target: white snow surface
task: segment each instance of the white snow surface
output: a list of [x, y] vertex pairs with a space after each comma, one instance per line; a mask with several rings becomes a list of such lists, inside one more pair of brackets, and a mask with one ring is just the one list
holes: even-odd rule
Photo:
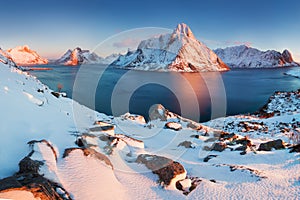
[[218, 71], [225, 71], [229, 69], [216, 54], [205, 45], [195, 38], [190, 28], [186, 24], [182, 23], [177, 25], [176, 29], [170, 34], [166, 34], [141, 41], [136, 51], [129, 51], [126, 55], [122, 55], [110, 65], [113, 66], [123, 68], [129, 68], [138, 70], [153, 71], [168, 71], [191, 72]]
[[[298, 110], [266, 119], [261, 119], [254, 116], [235, 116], [217, 119], [204, 124], [192, 123], [203, 128], [195, 130], [189, 126], [191, 121], [173, 114], [165, 121], [156, 120], [146, 123], [137, 115], [127, 114], [123, 116], [113, 118], [89, 109], [68, 98], [57, 98], [52, 95], [50, 89], [35, 78], [13, 67], [0, 62], [0, 101], [1, 111], [0, 115], [2, 122], [0, 128], [1, 143], [0, 148], [0, 178], [8, 177], [18, 171], [18, 162], [30, 152], [27, 141], [46, 139], [53, 146], [57, 156], [57, 160], [51, 148], [43, 143], [35, 144], [32, 159], [44, 162], [39, 172], [47, 178], [58, 183], [69, 192], [74, 199], [222, 199], [298, 199], [300, 191], [300, 153], [289, 153], [288, 149], [255, 152], [248, 149], [246, 155], [240, 155], [240, 151], [232, 151], [228, 148], [221, 152], [204, 150], [213, 145], [214, 141], [218, 139], [213, 135], [218, 131], [223, 130], [236, 133], [240, 137], [248, 136], [257, 147], [260, 143], [279, 138], [289, 143], [289, 135], [276, 130], [280, 123], [296, 123], [300, 121], [300, 115]], [[160, 185], [158, 177], [141, 164], [134, 162], [137, 156], [144, 153], [167, 157], [182, 164], [186, 172], [178, 175], [172, 179], [172, 184], [168, 186]], [[93, 156], [85, 156], [81, 150], [74, 150], [66, 158], [62, 156], [66, 148], [76, 147], [75, 142], [77, 135], [82, 135], [85, 143], [94, 150], [107, 156], [114, 168]], [[245, 132], [236, 124], [242, 121], [246, 121], [250, 124], [256, 122], [266, 124], [269, 128], [269, 132], [265, 133], [258, 131]], [[174, 181], [179, 179], [187, 191], [193, 176], [202, 180], [196, 188], [187, 196], [174, 187]], [[89, 132], [89, 127], [95, 127], [96, 121], [115, 125], [114, 133], [98, 132]], [[182, 130], [176, 131], [164, 128], [167, 122], [176, 122], [182, 124]], [[277, 96], [268, 109], [278, 109], [273, 103], [279, 102], [282, 106], [286, 96]], [[186, 148], [178, 145], [186, 140], [193, 143], [194, 148]], [[291, 94], [293, 105], [299, 106], [299, 96]], [[207, 155], [217, 155], [207, 162], [202, 162]], [[104, 137], [112, 137], [111, 143]], [[232, 165], [237, 169], [232, 171]], [[6, 195], [0, 192], [0, 197]], [[38, 88], [44, 92], [37, 92]]]
[[293, 61], [291, 53], [287, 49], [282, 53], [272, 50], [265, 51], [261, 51], [255, 48], [249, 47], [245, 45], [238, 46], [228, 47], [224, 49], [219, 48], [213, 51], [231, 68], [272, 68], [276, 67], [295, 66], [299, 66], [299, 64]]

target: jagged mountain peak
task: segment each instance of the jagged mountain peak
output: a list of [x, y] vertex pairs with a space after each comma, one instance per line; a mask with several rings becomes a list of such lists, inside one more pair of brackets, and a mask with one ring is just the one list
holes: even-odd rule
[[168, 71], [191, 72], [214, 71], [227, 71], [229, 69], [215, 53], [202, 43], [195, 38], [191, 30], [187, 25], [182, 23], [178, 25], [171, 34], [163, 34], [158, 37], [154, 37], [141, 41], [136, 51], [127, 53], [126, 55], [120, 57], [111, 64], [113, 66], [118, 66], [122, 68], [132, 68], [140, 70], [155, 71]]
[[180, 25], [179, 23], [173, 32], [173, 35], [178, 35], [183, 36], [181, 35], [185, 36], [189, 38], [195, 39], [195, 37], [191, 30], [189, 26], [184, 23], [180, 23]]
[[55, 61], [54, 63], [60, 65], [65, 65], [74, 66], [82, 64], [109, 64], [118, 56], [116, 55], [112, 55], [108, 56], [105, 58], [103, 58], [99, 56], [94, 52], [92, 52], [89, 50], [85, 50], [80, 47], [77, 47], [72, 50], [73, 49], [68, 49], [65, 54]]
[[285, 49], [282, 54], [283, 57], [285, 61], [289, 63], [294, 62], [291, 52], [289, 50]]

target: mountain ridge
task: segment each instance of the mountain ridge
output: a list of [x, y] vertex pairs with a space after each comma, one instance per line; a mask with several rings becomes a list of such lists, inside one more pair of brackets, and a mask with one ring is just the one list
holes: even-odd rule
[[271, 68], [291, 66], [299, 66], [299, 63], [295, 62], [293, 59], [291, 52], [286, 49], [281, 53], [277, 51], [273, 50], [262, 51], [258, 49], [244, 45], [236, 46], [215, 49], [214, 51], [226, 64], [232, 68]]

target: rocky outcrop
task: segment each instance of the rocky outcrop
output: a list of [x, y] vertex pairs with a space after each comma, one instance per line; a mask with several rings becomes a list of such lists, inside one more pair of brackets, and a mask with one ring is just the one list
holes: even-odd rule
[[299, 153], [300, 151], [300, 144], [296, 144], [298, 145], [295, 145], [289, 148], [290, 149], [290, 153], [297, 152], [295, 153]]
[[27, 156], [19, 162], [19, 172], [10, 177], [6, 178], [0, 180], [0, 193], [3, 193], [11, 191], [27, 191], [33, 194], [35, 198], [46, 200], [51, 200], [55, 199], [60, 200], [70, 200], [71, 198], [69, 193], [62, 187], [58, 184], [46, 178], [38, 172], [40, 167], [43, 163], [40, 161], [33, 160], [28, 156]]
[[143, 164], [155, 174], [157, 174], [159, 177], [160, 182], [167, 186], [170, 186], [174, 188], [175, 188], [176, 181], [185, 179], [186, 175], [186, 172], [183, 166], [179, 163], [168, 158], [160, 156], [154, 155], [145, 154], [141, 154], [137, 157], [136, 161], [137, 163], [141, 163]]
[[102, 161], [104, 161], [106, 165], [110, 166], [113, 170], [113, 166], [111, 162], [108, 157], [103, 154], [98, 152], [93, 149], [89, 148], [67, 148], [69, 149], [65, 149], [63, 156], [63, 158], [67, 157], [69, 154], [76, 150], [81, 150], [85, 156], [90, 156], [94, 157], [99, 160]]
[[168, 111], [160, 104], [156, 104], [152, 106], [151, 106], [149, 110], [149, 117], [152, 122], [152, 120], [156, 120], [158, 119], [162, 121], [166, 121], [167, 119], [167, 113]]
[[176, 131], [178, 131], [182, 129], [182, 125], [180, 123], [174, 122], [168, 122], [165, 124], [165, 128], [170, 129]]
[[214, 143], [214, 145], [212, 147], [212, 151], [217, 151], [221, 152], [225, 150], [227, 146], [226, 143], [222, 142], [216, 142], [218, 143]]
[[270, 141], [265, 143], [261, 143], [258, 149], [258, 151], [271, 151], [273, 148], [277, 150], [280, 149], [284, 149], [285, 147], [285, 146], [282, 140], [281, 139], [277, 139], [277, 140]]
[[290, 63], [294, 62], [291, 52], [287, 51], [289, 50], [284, 50], [282, 54], [283, 59], [286, 63]]

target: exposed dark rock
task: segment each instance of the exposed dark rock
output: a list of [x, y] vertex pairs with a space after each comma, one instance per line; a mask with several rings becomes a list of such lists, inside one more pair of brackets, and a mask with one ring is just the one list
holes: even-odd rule
[[103, 154], [98, 152], [93, 149], [89, 148], [67, 148], [69, 149], [65, 149], [63, 156], [63, 158], [67, 157], [72, 151], [77, 150], [81, 150], [85, 156], [92, 156], [98, 159], [99, 160], [106, 162], [104, 163], [112, 167], [113, 169], [113, 166], [111, 162], [108, 157]]
[[160, 156], [145, 154], [140, 154], [137, 158], [136, 162], [138, 163], [142, 163], [143, 164], [155, 174], [159, 175], [159, 180], [165, 184], [166, 185], [170, 185], [171, 181], [176, 175], [185, 173], [185, 170], [183, 166], [179, 163], [168, 158]]
[[57, 98], [61, 97], [60, 96], [60, 93], [58, 92], [51, 92], [51, 94]]
[[76, 139], [75, 144], [80, 147], [84, 147], [85, 146], [82, 138], [80, 137]]
[[215, 157], [217, 157], [217, 155], [210, 155], [206, 156], [203, 160], [203, 162], [207, 162], [211, 159]]
[[181, 142], [178, 146], [182, 146], [186, 148], [196, 148], [191, 144], [194, 144], [190, 141], [183, 141], [185, 142]]
[[26, 173], [34, 174], [38, 174], [39, 169], [42, 164], [43, 166], [43, 162], [34, 160], [33, 161], [30, 157], [26, 156], [26, 157], [22, 159], [19, 163], [19, 172], [18, 172], [19, 174]]
[[182, 125], [180, 123], [174, 122], [169, 122], [165, 124], [165, 128], [171, 129], [177, 131], [181, 130], [182, 129]]
[[191, 180], [191, 185], [188, 189], [184, 190], [184, 189], [180, 182], [182, 181], [177, 181], [176, 184], [176, 188], [181, 191], [183, 191], [184, 196], [185, 195], [188, 195], [190, 193], [199, 185], [202, 180], [198, 177], [188, 177], [186, 178]]
[[296, 144], [298, 145], [295, 145], [291, 147], [290, 148], [290, 152], [289, 150], [290, 153], [297, 152], [299, 153], [300, 151], [300, 144]]
[[190, 121], [187, 125], [187, 127], [198, 131], [202, 129], [203, 127], [199, 124], [191, 122]]
[[270, 141], [265, 143], [261, 143], [258, 149], [258, 151], [271, 151], [272, 149], [273, 148], [277, 150], [280, 149], [284, 149], [285, 147], [285, 146], [282, 140], [281, 139], [277, 139], [277, 140]]
[[285, 49], [282, 54], [283, 58], [285, 62], [290, 63], [294, 62], [293, 57], [292, 59], [292, 54], [286, 49]]
[[152, 106], [151, 107], [149, 110], [149, 116], [150, 120], [154, 120], [159, 119], [163, 121], [166, 121], [167, 119], [167, 113], [168, 111], [160, 104], [156, 104]]
[[226, 143], [220, 142], [216, 143], [215, 142], [212, 148], [212, 151], [217, 151], [221, 152], [226, 149], [227, 146]]
[[[58, 184], [47, 179], [38, 173], [40, 165], [44, 164], [40, 161], [33, 160], [28, 156], [27, 156], [21, 160], [19, 164], [19, 169], [18, 173], [14, 174], [15, 175], [0, 180], [0, 193], [2, 192], [15, 191], [13, 190], [20, 191], [27, 191], [33, 194], [35, 198], [46, 200], [54, 200], [52, 199], [61, 200], [72, 200], [68, 192]], [[57, 190], [59, 189], [63, 192], [58, 193]]]
[[247, 148], [248, 147], [244, 145], [239, 147], [238, 147], [233, 150], [237, 151], [244, 151], [245, 152]]
[[237, 135], [233, 133], [221, 132], [220, 139], [221, 140], [234, 140], [238, 138], [238, 136]]
[[114, 125], [107, 125], [105, 126], [99, 126], [93, 127], [89, 129], [91, 132], [98, 132], [105, 131], [114, 130]]
[[241, 139], [234, 141], [237, 143], [235, 144], [240, 144], [246, 147], [249, 146], [249, 148], [252, 144], [251, 140], [248, 139], [248, 137], [245, 137]]

